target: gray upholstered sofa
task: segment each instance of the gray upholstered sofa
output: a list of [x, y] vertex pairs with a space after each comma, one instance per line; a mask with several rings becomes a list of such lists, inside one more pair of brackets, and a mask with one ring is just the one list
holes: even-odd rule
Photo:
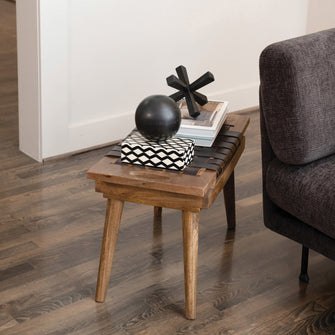
[[309, 247], [335, 261], [335, 28], [272, 44], [263, 51], [260, 57], [260, 98], [261, 122], [263, 179], [264, 224], [272, 230], [302, 244], [302, 269], [300, 279], [308, 282], [307, 268]]

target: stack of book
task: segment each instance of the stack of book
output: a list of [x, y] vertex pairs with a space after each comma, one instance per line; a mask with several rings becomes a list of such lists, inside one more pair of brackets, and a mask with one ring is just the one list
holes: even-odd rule
[[191, 139], [195, 141], [195, 145], [200, 146], [211, 147], [223, 124], [225, 120], [227, 115], [227, 111], [228, 101], [211, 101], [204, 105], [199, 107], [200, 114], [195, 120], [189, 115], [186, 103], [185, 101], [180, 101], [179, 107], [181, 111], [182, 119], [180, 127], [176, 135], [174, 136], [181, 138], [187, 139]]

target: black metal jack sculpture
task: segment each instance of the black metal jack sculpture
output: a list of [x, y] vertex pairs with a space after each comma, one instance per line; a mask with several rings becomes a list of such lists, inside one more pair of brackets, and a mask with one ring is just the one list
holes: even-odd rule
[[185, 97], [189, 113], [191, 117], [196, 118], [200, 113], [196, 102], [202, 106], [208, 102], [207, 96], [195, 91], [214, 81], [214, 77], [211, 72], [207, 72], [192, 83], [190, 84], [186, 68], [181, 65], [175, 69], [178, 76], [172, 75], [166, 78], [168, 86], [175, 88], [179, 91], [169, 96], [176, 102]]

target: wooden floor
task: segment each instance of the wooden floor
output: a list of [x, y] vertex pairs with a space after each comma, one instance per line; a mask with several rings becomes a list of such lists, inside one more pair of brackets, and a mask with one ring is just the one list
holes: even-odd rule
[[101, 149], [42, 164], [37, 163], [18, 151], [17, 91], [15, 29], [15, 4], [0, 0], [0, 213], [0, 334], [36, 335], [41, 334], [142, 334], [221, 334], [335, 334], [335, 262], [313, 252], [310, 258], [310, 285], [299, 283], [300, 246], [264, 228], [262, 221], [259, 112], [250, 112], [251, 122], [247, 135], [247, 146], [235, 172], [237, 200], [237, 228], [235, 232], [227, 232], [223, 197], [219, 196], [212, 208], [201, 213], [200, 225], [197, 320], [189, 321], [184, 318], [184, 296], [181, 213], [164, 209], [162, 223], [153, 221], [153, 208], [127, 203], [123, 215], [107, 299], [104, 304], [95, 303], [94, 297], [106, 202], [94, 189], [93, 182], [85, 179], [86, 170], [107, 152], [108, 148]]

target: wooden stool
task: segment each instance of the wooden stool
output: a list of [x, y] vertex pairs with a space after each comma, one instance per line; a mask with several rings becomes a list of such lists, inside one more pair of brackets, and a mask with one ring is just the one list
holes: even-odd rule
[[119, 229], [124, 201], [150, 205], [154, 206], [154, 216], [160, 216], [162, 212], [162, 207], [182, 210], [183, 230], [183, 240], [186, 319], [196, 319], [196, 296], [198, 249], [199, 215], [201, 209], [210, 207], [220, 192], [224, 192], [228, 229], [235, 229], [235, 202], [234, 169], [244, 149], [245, 143], [244, 133], [249, 122], [249, 117], [229, 114], [225, 123], [231, 126], [233, 130], [242, 134], [239, 145], [231, 156], [229, 161], [222, 169], [218, 177], [216, 172], [205, 169], [200, 169], [197, 175], [189, 175], [181, 173], [172, 173], [168, 171], [153, 170], [132, 166], [116, 164], [117, 157], [104, 157], [87, 172], [87, 178], [95, 180], [95, 192], [102, 192], [107, 201], [107, 205], [96, 292], [96, 302], [104, 302], [106, 296], [112, 265], [113, 258]]

